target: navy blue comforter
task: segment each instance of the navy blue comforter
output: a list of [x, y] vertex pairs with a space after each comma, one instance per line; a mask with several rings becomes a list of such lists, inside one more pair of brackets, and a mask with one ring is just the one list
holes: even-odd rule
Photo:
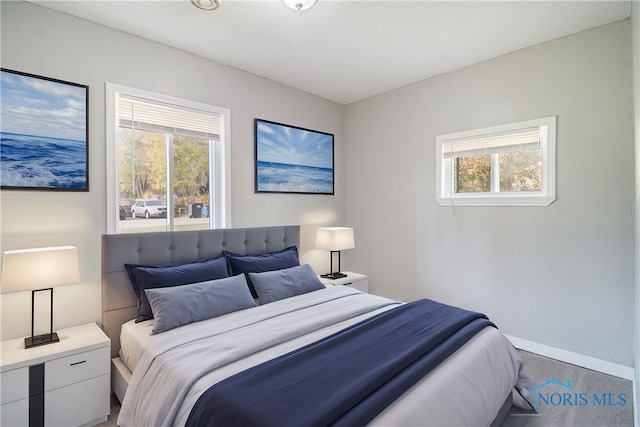
[[404, 392], [486, 326], [494, 326], [484, 315], [428, 300], [421, 300], [406, 304], [377, 315], [321, 340], [232, 376], [212, 386], [198, 399], [187, 420], [187, 426], [351, 426], [364, 425], [373, 419]]

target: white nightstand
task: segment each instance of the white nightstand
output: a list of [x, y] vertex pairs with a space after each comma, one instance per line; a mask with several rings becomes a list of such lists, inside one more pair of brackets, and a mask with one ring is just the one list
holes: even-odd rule
[[360, 274], [351, 272], [342, 272], [348, 276], [342, 278], [333, 280], [325, 278], [318, 276], [322, 282], [327, 286], [350, 286], [363, 292], [368, 293], [368, 276]]
[[0, 343], [1, 356], [0, 361], [0, 426], [70, 426], [93, 425], [106, 421], [110, 412], [110, 340], [95, 323], [57, 330], [61, 342], [24, 349], [24, 338], [4, 341]]

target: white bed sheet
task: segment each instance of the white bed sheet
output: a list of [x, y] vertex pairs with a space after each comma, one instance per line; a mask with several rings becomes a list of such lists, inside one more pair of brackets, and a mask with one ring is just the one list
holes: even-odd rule
[[[151, 335], [153, 321], [125, 324], [121, 338], [121, 358], [134, 374], [123, 403], [118, 424], [122, 426], [135, 425], [184, 425], [193, 405], [199, 396], [214, 383], [250, 367], [322, 338], [366, 318], [394, 307], [400, 303], [381, 297], [362, 293], [347, 287], [336, 287], [311, 293], [176, 329], [171, 333]], [[517, 351], [496, 328], [485, 328], [448, 359], [415, 385], [370, 423], [381, 426], [402, 425], [489, 425], [517, 381], [526, 386], [528, 379], [522, 372], [522, 363]], [[167, 357], [168, 348], [184, 348], [183, 342], [191, 337], [201, 338], [212, 335], [225, 338], [215, 338], [217, 365], [214, 370], [207, 366], [196, 366], [202, 358], [202, 350], [195, 349], [190, 357], [185, 350], [178, 350], [178, 355]], [[250, 332], [241, 325], [256, 325], [258, 330]], [[234, 347], [252, 341], [250, 347], [240, 350]], [[182, 386], [175, 380], [187, 375]]]
[[120, 340], [121, 347], [119, 351], [119, 355], [122, 361], [132, 373], [133, 372], [145, 348], [152, 343], [155, 338], [151, 333], [154, 324], [153, 320], [144, 321], [139, 323], [135, 323], [135, 318], [122, 325]]

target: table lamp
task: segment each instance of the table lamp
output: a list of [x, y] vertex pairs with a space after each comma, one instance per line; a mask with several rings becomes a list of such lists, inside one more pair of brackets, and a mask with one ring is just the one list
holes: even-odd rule
[[[343, 250], [355, 248], [353, 228], [347, 227], [322, 227], [317, 229], [316, 236], [316, 248], [325, 249], [331, 251], [330, 256], [330, 273], [321, 275], [321, 277], [334, 280], [335, 279], [346, 277], [346, 274], [340, 272], [340, 251]], [[336, 253], [338, 258], [338, 269], [334, 273], [333, 264], [333, 258]]]
[[[77, 250], [74, 246], [60, 246], [19, 250], [5, 251], [3, 257], [2, 273], [0, 285], [0, 293], [7, 293], [32, 291], [31, 316], [31, 336], [25, 338], [25, 348], [33, 347], [53, 343], [59, 341], [57, 333], [53, 332], [53, 287], [76, 284], [80, 283]], [[34, 337], [35, 292], [50, 291], [50, 332]]]

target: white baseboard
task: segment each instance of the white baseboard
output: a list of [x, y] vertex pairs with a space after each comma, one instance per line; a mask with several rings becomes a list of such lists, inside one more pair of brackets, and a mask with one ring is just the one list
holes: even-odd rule
[[516, 348], [568, 363], [628, 380], [635, 383], [635, 372], [634, 368], [599, 359], [538, 343], [507, 335], [507, 337]]

